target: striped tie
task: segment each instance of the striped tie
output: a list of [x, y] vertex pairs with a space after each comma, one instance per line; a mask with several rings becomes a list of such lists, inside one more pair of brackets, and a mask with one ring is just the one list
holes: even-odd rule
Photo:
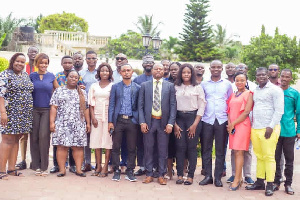
[[156, 112], [160, 110], [160, 99], [159, 86], [158, 88], [159, 81], [156, 81], [156, 86], [154, 92], [154, 97], [153, 108]]

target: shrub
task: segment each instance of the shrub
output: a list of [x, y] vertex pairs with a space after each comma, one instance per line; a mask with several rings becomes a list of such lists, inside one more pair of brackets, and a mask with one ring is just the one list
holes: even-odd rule
[[8, 68], [9, 64], [9, 61], [6, 59], [2, 57], [0, 57], [0, 72], [1, 72]]

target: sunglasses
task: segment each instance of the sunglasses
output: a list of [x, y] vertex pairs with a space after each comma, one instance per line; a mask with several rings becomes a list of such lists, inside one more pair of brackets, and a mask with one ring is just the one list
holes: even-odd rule
[[85, 58], [88, 60], [96, 60], [98, 59], [94, 57], [92, 58]]
[[269, 71], [278, 71], [278, 69], [269, 69]]
[[116, 60], [121, 60], [122, 61], [126, 59], [127, 58], [121, 57], [116, 57]]

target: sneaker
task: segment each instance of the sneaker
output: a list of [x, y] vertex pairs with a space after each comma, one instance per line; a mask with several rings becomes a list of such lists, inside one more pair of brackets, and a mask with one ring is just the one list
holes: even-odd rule
[[254, 183], [254, 182], [251, 177], [245, 177], [245, 178], [244, 182], [250, 185], [253, 185]]
[[113, 181], [120, 181], [121, 177], [120, 176], [121, 173], [120, 170], [116, 170], [114, 173], [113, 177], [112, 178]]
[[132, 171], [130, 171], [126, 173], [125, 179], [130, 181], [131, 182], [136, 182], [137, 180], [135, 176], [134, 176]]
[[36, 176], [40, 176], [41, 174], [41, 169], [37, 169], [35, 172], [35, 174]]
[[228, 183], [232, 183], [234, 180], [235, 176], [231, 176], [229, 179], [228, 178], [226, 182]]

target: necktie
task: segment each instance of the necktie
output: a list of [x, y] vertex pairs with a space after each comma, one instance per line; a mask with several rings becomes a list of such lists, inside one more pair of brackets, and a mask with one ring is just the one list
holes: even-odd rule
[[159, 111], [160, 109], [160, 99], [159, 86], [158, 88], [159, 81], [156, 81], [156, 86], [154, 92], [154, 97], [153, 108], [155, 111]]

